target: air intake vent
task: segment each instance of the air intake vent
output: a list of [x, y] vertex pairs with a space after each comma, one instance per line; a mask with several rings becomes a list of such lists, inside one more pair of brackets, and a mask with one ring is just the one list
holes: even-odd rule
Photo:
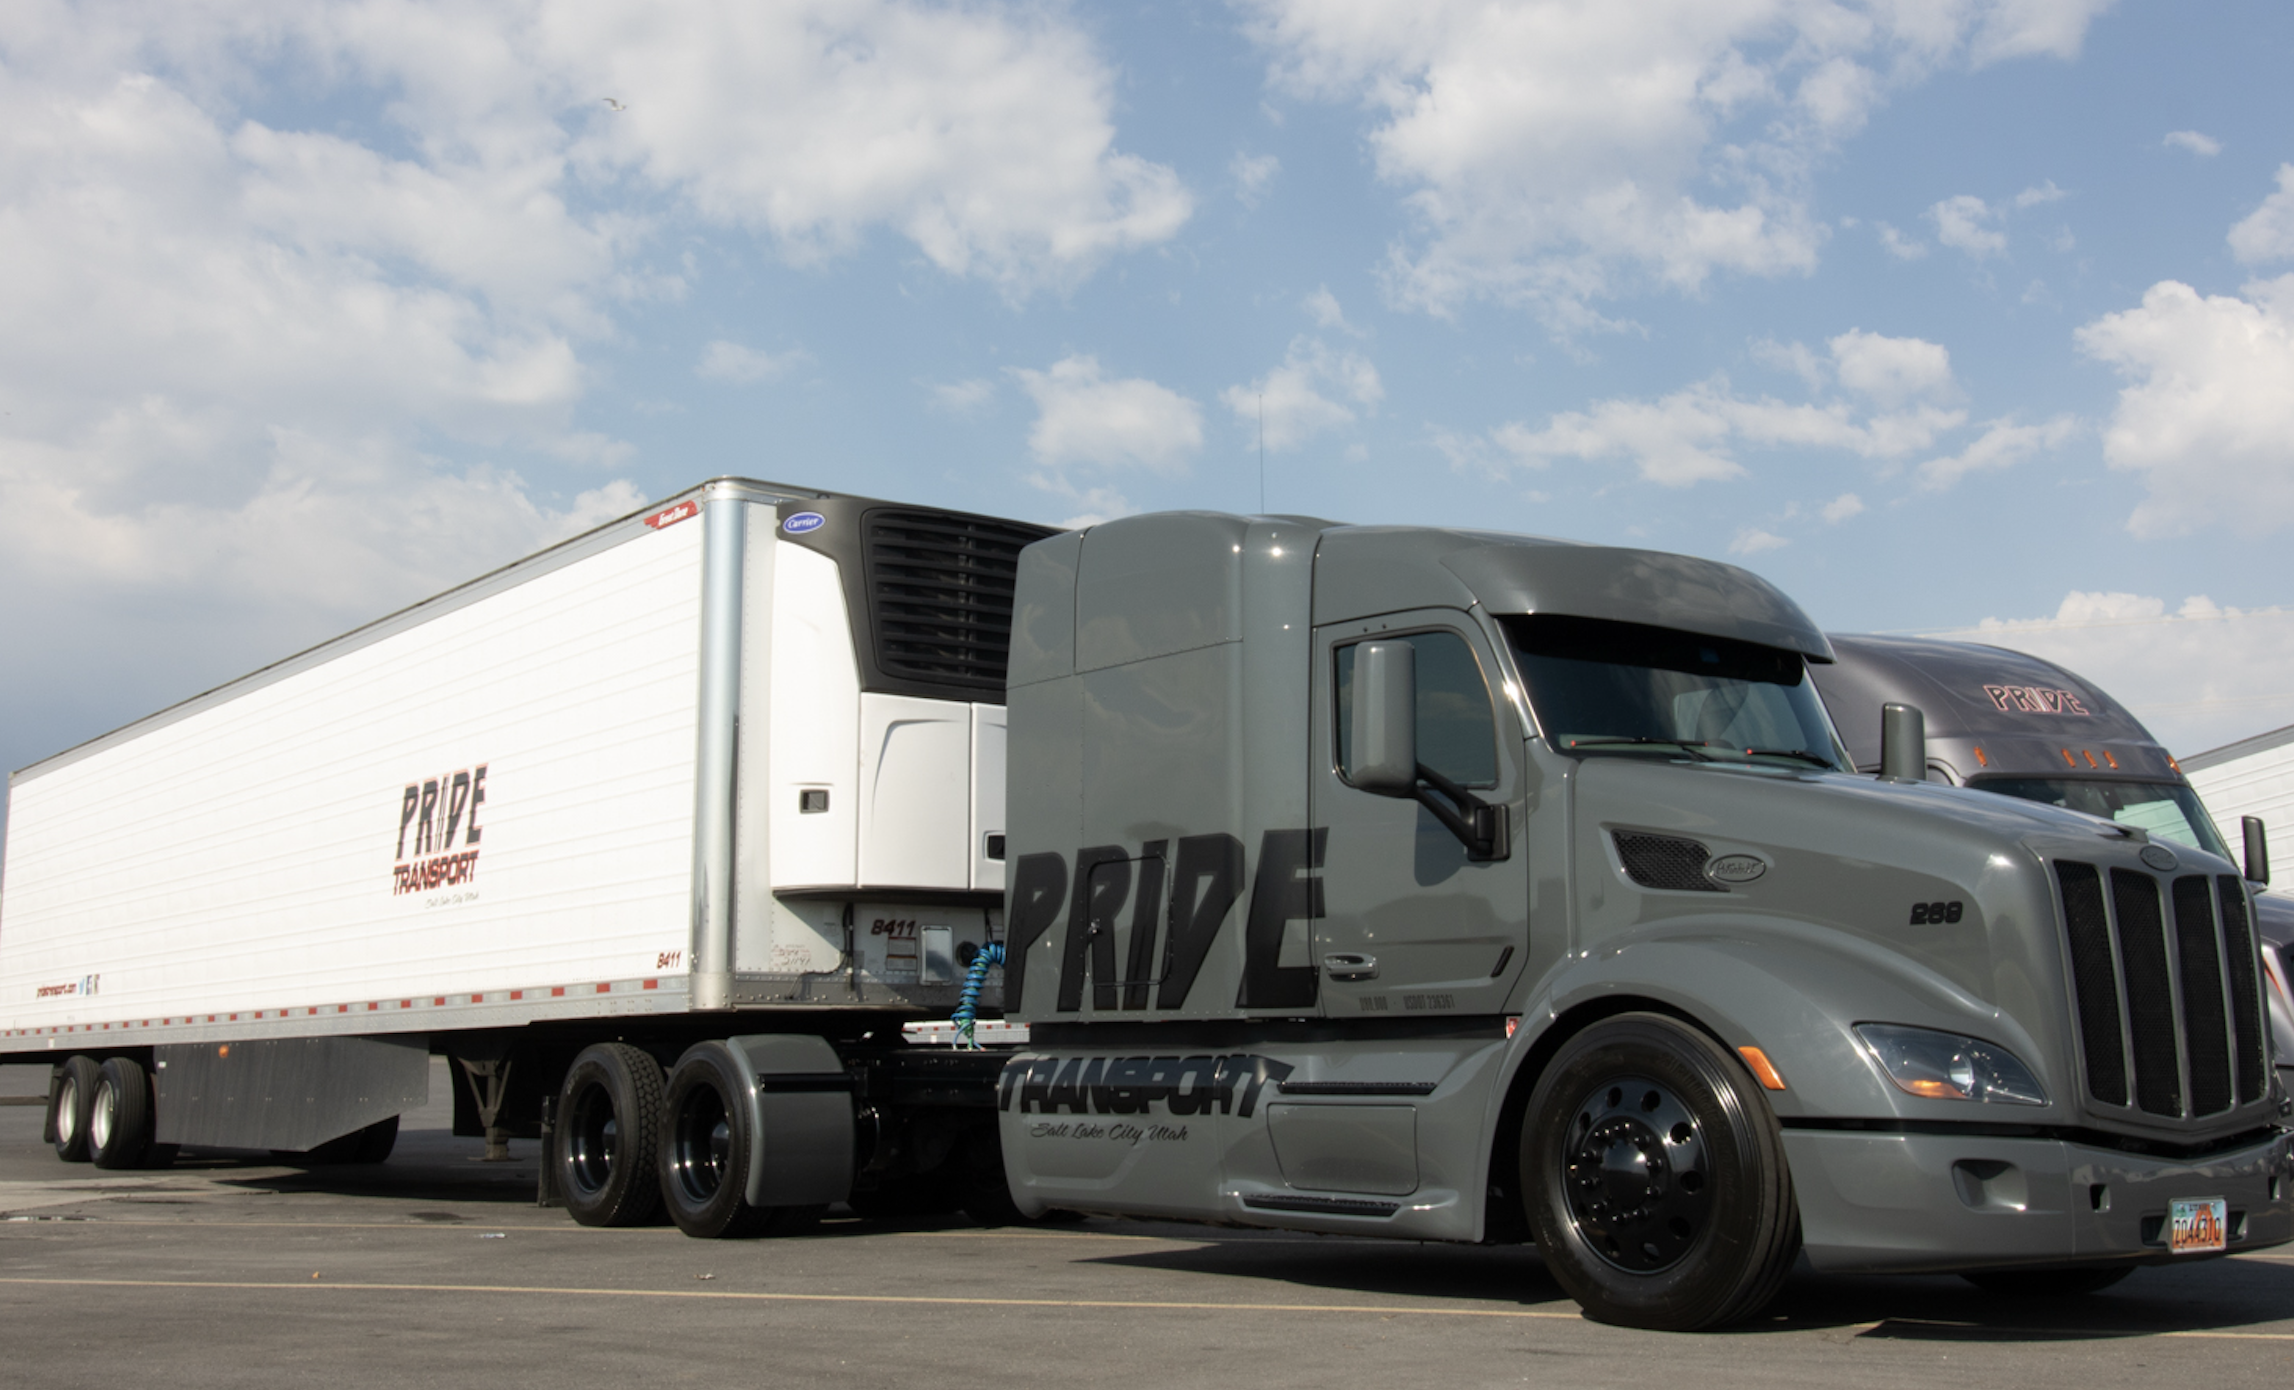
[[1622, 863], [1634, 882], [1646, 888], [1686, 891], [1727, 892], [1704, 877], [1703, 869], [1710, 856], [1705, 845], [1692, 840], [1641, 833], [1618, 831], [1612, 834]]
[[2171, 930], [2158, 878], [2137, 870], [2112, 868], [2107, 877], [2090, 863], [2056, 863], [2089, 1097], [2111, 1108], [2132, 1106], [2153, 1116], [2193, 1119], [2222, 1114], [2264, 1098], [2268, 1085], [2260, 995], [2244, 885], [2234, 877], [2184, 876], [2169, 884]]
[[1044, 528], [938, 512], [879, 509], [866, 514], [867, 597], [878, 666], [886, 675], [973, 691], [1001, 693], [1005, 684], [1018, 554], [1026, 545], [1054, 533]]

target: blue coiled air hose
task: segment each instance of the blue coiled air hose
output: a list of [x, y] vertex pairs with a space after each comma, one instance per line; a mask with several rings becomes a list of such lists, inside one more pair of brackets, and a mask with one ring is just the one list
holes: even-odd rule
[[956, 1027], [954, 1045], [960, 1048], [976, 1048], [974, 1029], [977, 1001], [989, 968], [1003, 964], [1005, 957], [1004, 945], [991, 942], [980, 947], [970, 964], [962, 989], [959, 1003], [951, 1018]]

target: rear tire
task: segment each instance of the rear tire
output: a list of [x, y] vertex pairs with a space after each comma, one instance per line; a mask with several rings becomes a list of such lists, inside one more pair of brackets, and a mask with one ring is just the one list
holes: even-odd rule
[[656, 1158], [662, 1123], [663, 1083], [661, 1067], [650, 1054], [625, 1043], [609, 1043], [585, 1047], [570, 1067], [560, 1094], [552, 1153], [544, 1157], [557, 1167], [557, 1188], [570, 1215], [580, 1224], [603, 1227], [646, 1225], [660, 1208]]
[[90, 1104], [87, 1135], [89, 1158], [96, 1167], [109, 1170], [140, 1168], [154, 1137], [149, 1076], [139, 1063], [127, 1057], [113, 1057], [102, 1064]]
[[1668, 1016], [1637, 1012], [1598, 1022], [1566, 1042], [1540, 1078], [1524, 1118], [1522, 1190], [1545, 1262], [1555, 1277], [1595, 1320], [1647, 1329], [1685, 1331], [1718, 1326], [1749, 1317], [1773, 1297], [1792, 1267], [1800, 1245], [1799, 1222], [1778, 1124], [1757, 1084], [1736, 1059], [1703, 1034]]
[[394, 1115], [370, 1125], [359, 1132], [357, 1148], [351, 1162], [363, 1164], [378, 1164], [387, 1161], [394, 1149], [400, 1126], [400, 1117]]
[[1964, 1272], [1961, 1277], [1987, 1293], [2017, 1298], [2061, 1298], [2087, 1295], [2115, 1285], [2129, 1276], [2136, 1268], [2131, 1263], [2034, 1269], [2007, 1269]]
[[88, 1133], [91, 1101], [97, 1087], [100, 1068], [94, 1058], [75, 1054], [62, 1064], [58, 1081], [54, 1087], [48, 1126], [56, 1155], [61, 1161], [77, 1163], [89, 1161]]
[[821, 1213], [818, 1207], [769, 1208], [752, 1205], [745, 1199], [748, 1174], [759, 1140], [744, 1097], [750, 1083], [724, 1044], [702, 1043], [689, 1049], [671, 1072], [667, 1086], [658, 1162], [662, 1200], [673, 1222], [688, 1236], [707, 1239], [737, 1239], [770, 1233], [781, 1234], [812, 1225]]

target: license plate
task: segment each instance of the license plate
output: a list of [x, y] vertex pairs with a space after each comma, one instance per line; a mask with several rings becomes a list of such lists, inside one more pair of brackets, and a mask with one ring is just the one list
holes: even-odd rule
[[2173, 1199], [2169, 1203], [2168, 1244], [2171, 1253], [2180, 1254], [2225, 1251], [2227, 1242], [2227, 1205], [2225, 1199], [2217, 1198]]

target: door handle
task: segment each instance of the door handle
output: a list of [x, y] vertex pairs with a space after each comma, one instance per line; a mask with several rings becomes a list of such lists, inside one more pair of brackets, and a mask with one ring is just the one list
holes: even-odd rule
[[1325, 973], [1336, 982], [1373, 980], [1378, 974], [1378, 965], [1375, 956], [1357, 953], [1329, 953], [1320, 958]]

